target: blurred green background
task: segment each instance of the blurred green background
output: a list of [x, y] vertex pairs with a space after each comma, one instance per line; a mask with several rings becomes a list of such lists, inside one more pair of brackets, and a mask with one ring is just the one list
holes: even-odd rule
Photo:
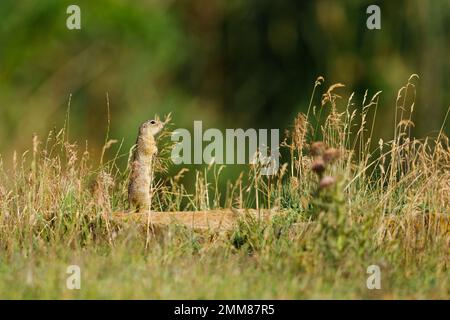
[[[111, 113], [111, 138], [124, 140], [124, 153], [134, 143], [138, 125], [155, 114], [173, 113], [173, 121], [176, 127], [192, 128], [194, 120], [203, 120], [203, 128], [289, 128], [296, 113], [307, 109], [315, 79], [321, 74], [326, 80], [321, 90], [336, 82], [345, 83], [342, 104], [346, 104], [347, 94], [355, 91], [355, 102], [360, 104], [367, 88], [370, 96], [382, 89], [375, 136], [389, 138], [393, 130], [393, 113], [397, 91], [413, 73], [418, 73], [414, 135], [419, 137], [436, 134], [442, 124], [449, 102], [450, 0], [372, 1], [334, 1], [197, 0], [185, 1], [157, 0], [138, 1], [102, 0], [55, 1], [51, 0], [0, 0], [0, 152], [6, 161], [13, 150], [22, 151], [30, 147], [32, 134], [37, 133], [43, 140], [50, 129], [63, 126], [69, 98], [72, 93], [70, 116], [70, 137], [83, 145], [88, 139], [90, 152], [98, 154], [104, 141], [107, 123], [105, 94], [109, 93]], [[377, 3], [381, 8], [382, 29], [373, 31], [366, 29], [366, 7]], [[67, 30], [66, 25], [66, 7], [74, 3], [81, 7], [81, 30]]]

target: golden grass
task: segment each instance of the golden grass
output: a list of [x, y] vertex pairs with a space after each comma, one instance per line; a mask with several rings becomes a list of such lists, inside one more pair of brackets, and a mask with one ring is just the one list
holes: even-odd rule
[[[180, 274], [189, 284], [189, 290], [183, 291], [183, 298], [278, 298], [342, 297], [361, 298], [382, 297], [449, 298], [450, 194], [450, 146], [444, 130], [447, 118], [436, 136], [419, 139], [413, 136], [412, 114], [415, 107], [415, 82], [418, 77], [414, 74], [398, 92], [391, 140], [385, 141], [374, 137], [374, 123], [378, 107], [380, 91], [370, 97], [366, 91], [361, 103], [356, 103], [353, 93], [342, 107], [338, 93], [341, 84], [329, 86], [315, 106], [316, 94], [325, 80], [321, 77], [316, 81], [308, 112], [297, 116], [282, 145], [289, 157], [282, 160], [279, 172], [273, 176], [262, 176], [258, 165], [250, 165], [235, 182], [229, 181], [224, 189], [219, 187], [225, 167], [212, 165], [196, 172], [192, 189], [183, 183], [187, 168], [180, 168], [178, 174], [168, 175], [164, 169], [169, 163], [170, 146], [164, 140], [171, 132], [163, 132], [159, 162], [165, 164], [155, 168], [151, 213], [127, 213], [127, 189], [129, 167], [121, 168], [116, 160], [127, 155], [119, 146], [114, 155], [109, 155], [116, 144], [107, 134], [100, 162], [93, 162], [87, 150], [68, 140], [67, 128], [51, 132], [45, 141], [33, 138], [31, 151], [20, 155], [15, 153], [8, 170], [0, 157], [0, 291], [8, 293], [11, 286], [21, 288], [12, 297], [42, 297], [42, 292], [48, 292], [50, 297], [94, 297], [119, 298], [152, 296], [169, 298], [179, 288]], [[84, 263], [88, 289], [76, 296], [51, 285], [60, 282], [59, 266], [68, 264], [75, 257]], [[384, 291], [375, 296], [365, 288], [366, 269], [369, 264], [379, 264], [383, 271]], [[18, 281], [37, 269], [43, 273], [31, 284]], [[152, 281], [151, 290], [142, 285], [142, 277]], [[221, 234], [213, 241], [200, 241], [213, 234]], [[117, 277], [117, 270], [130, 270], [124, 277]], [[162, 230], [156, 238], [154, 230]]]

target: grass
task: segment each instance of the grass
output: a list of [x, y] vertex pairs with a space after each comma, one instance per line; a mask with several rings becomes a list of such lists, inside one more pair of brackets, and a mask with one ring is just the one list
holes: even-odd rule
[[[323, 83], [323, 77], [316, 81], [308, 112], [297, 116], [282, 145], [285, 160], [276, 176], [262, 177], [259, 166], [251, 166], [233, 183], [229, 182], [225, 191], [218, 187], [224, 167], [212, 166], [196, 173], [195, 192], [188, 192], [183, 180], [186, 169], [173, 176], [164, 173], [169, 146], [164, 147], [160, 155], [163, 164], [155, 167], [159, 177], [152, 189], [154, 210], [160, 211], [217, 209], [221, 207], [252, 208], [270, 208], [276, 213], [271, 221], [260, 220], [256, 217], [243, 217], [231, 232], [220, 234], [198, 233], [180, 226], [172, 225], [156, 235], [144, 226], [116, 219], [113, 213], [127, 208], [126, 191], [129, 170], [118, 167], [117, 159], [123, 156], [119, 148], [107, 162], [105, 153], [113, 148], [114, 142], [107, 137], [99, 165], [91, 159], [89, 153], [67, 139], [67, 126], [58, 132], [51, 132], [45, 141], [33, 138], [32, 149], [20, 156], [15, 153], [10, 170], [0, 162], [0, 298], [13, 299], [68, 299], [87, 298], [126, 299], [142, 298], [157, 299], [294, 299], [327, 298], [386, 299], [399, 298], [448, 299], [450, 295], [449, 249], [450, 151], [448, 139], [444, 133], [445, 120], [437, 136], [419, 140], [411, 136], [411, 116], [414, 104], [416, 75], [398, 93], [392, 141], [381, 141], [372, 136], [374, 124], [367, 122], [368, 117], [376, 118], [380, 92], [370, 98], [365, 94], [361, 107], [356, 104], [352, 95], [344, 107], [339, 105], [340, 97], [335, 93], [342, 85], [332, 85], [322, 96], [319, 106], [314, 106], [315, 96]], [[81, 267], [81, 290], [66, 289], [66, 267], [76, 264]], [[381, 268], [381, 290], [370, 290], [366, 287], [367, 267], [374, 264]]]

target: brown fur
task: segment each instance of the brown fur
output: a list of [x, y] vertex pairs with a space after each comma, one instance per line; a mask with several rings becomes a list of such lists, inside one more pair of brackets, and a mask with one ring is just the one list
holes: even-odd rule
[[153, 178], [153, 171], [152, 166], [154, 158], [158, 151], [155, 136], [160, 132], [163, 127], [163, 123], [158, 120], [150, 120], [145, 122], [140, 126], [131, 165], [131, 171], [130, 180], [128, 188], [128, 196], [130, 208], [139, 211], [151, 209], [151, 186]]

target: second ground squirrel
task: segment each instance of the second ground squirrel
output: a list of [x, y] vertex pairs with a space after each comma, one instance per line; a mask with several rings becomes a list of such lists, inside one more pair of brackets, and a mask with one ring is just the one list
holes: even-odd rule
[[131, 171], [130, 180], [128, 188], [128, 196], [130, 207], [130, 209], [140, 211], [150, 210], [151, 206], [151, 200], [150, 191], [153, 177], [152, 164], [154, 158], [158, 151], [155, 138], [162, 129], [166, 123], [156, 119], [146, 121], [140, 126], [131, 164]]

